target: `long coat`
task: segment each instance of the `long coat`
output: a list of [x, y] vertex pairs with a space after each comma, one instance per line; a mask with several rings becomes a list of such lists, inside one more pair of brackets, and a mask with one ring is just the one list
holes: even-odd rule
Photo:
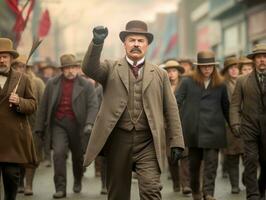
[[[226, 118], [228, 122], [229, 107], [229, 103], [226, 88], [227, 87], [223, 84], [214, 88], [209, 87], [206, 89], [200, 86], [190, 77], [184, 77], [182, 81], [178, 91], [176, 95], [176, 99], [180, 109], [183, 132], [184, 132], [185, 143], [188, 147], [207, 148], [224, 148], [226, 145], [225, 120]], [[210, 82], [209, 86], [212, 84]]]
[[[254, 130], [261, 130], [260, 123], [259, 123], [262, 119], [261, 115], [266, 113], [266, 106], [265, 93], [264, 96], [264, 100], [260, 90], [258, 81], [257, 79], [255, 70], [247, 75], [242, 76], [238, 78], [235, 89], [233, 94], [231, 103], [230, 108], [230, 121], [231, 125], [239, 125], [248, 127]], [[261, 124], [266, 124], [265, 120], [263, 123]]]
[[[78, 75], [74, 81], [72, 97], [72, 108], [80, 129], [76, 131], [81, 135], [82, 139], [84, 136], [83, 128], [88, 124], [94, 124], [95, 118], [97, 114], [98, 108], [97, 98], [95, 92], [93, 84], [87, 81], [83, 78]], [[59, 102], [61, 94], [61, 83], [63, 76], [62, 74], [52, 78], [48, 81], [38, 110], [35, 127], [35, 132], [48, 133], [52, 134], [52, 122], [55, 117], [56, 107]]]
[[[224, 153], [230, 155], [234, 155], [244, 153], [243, 139], [240, 137], [236, 137], [232, 132], [228, 124], [226, 124], [226, 128], [227, 142], [227, 148], [223, 150]], [[226, 84], [229, 101], [230, 103], [231, 101], [233, 92], [234, 92], [236, 81], [228, 78], [228, 79], [225, 80], [225, 84]]]
[[[129, 66], [125, 58], [116, 61], [106, 60], [104, 62], [100, 62], [100, 57], [103, 45], [96, 45], [91, 43], [83, 61], [82, 66], [84, 73], [103, 85], [103, 100], [93, 128], [90, 140], [86, 152], [84, 164], [86, 167], [91, 163], [103, 148], [108, 138], [125, 109], [126, 108], [129, 96], [129, 79], [128, 74]], [[165, 71], [145, 61], [144, 70], [142, 92], [143, 107], [146, 114], [153, 138], [154, 145], [159, 166], [162, 171], [162, 159], [166, 153], [162, 149], [162, 136], [169, 138], [171, 148], [172, 147], [184, 147], [182, 132], [177, 105], [173, 94], [167, 74]], [[167, 131], [165, 132], [164, 116], [166, 118], [167, 124]]]
[[[33, 94], [32, 85], [30, 79], [24, 74], [22, 74], [11, 69], [11, 71], [6, 83], [3, 89], [0, 93], [2, 93], [0, 96], [0, 129], [1, 127], [0, 136], [0, 162], [17, 163], [27, 165], [35, 165], [37, 162], [30, 126], [28, 121], [27, 116], [33, 113], [36, 109], [36, 102], [35, 98]], [[14, 90], [19, 80], [20, 79], [16, 92], [20, 98], [19, 109], [15, 106], [10, 107], [8, 99], [11, 93]]]

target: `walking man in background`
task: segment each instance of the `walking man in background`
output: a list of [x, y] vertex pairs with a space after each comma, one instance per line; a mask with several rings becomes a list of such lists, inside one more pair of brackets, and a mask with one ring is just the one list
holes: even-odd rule
[[[254, 70], [249, 74], [240, 77], [237, 81], [234, 93], [232, 97], [230, 109], [230, 121], [233, 132], [237, 137], [242, 137], [244, 141], [244, 162], [245, 170], [244, 177], [246, 188], [247, 200], [265, 200], [266, 176], [266, 44], [257, 44], [254, 48], [252, 53], [247, 56], [248, 58], [253, 60], [254, 64]], [[258, 162], [260, 167], [260, 173], [259, 180], [257, 180], [257, 176]]]
[[37, 162], [30, 126], [27, 117], [36, 110], [36, 103], [30, 79], [24, 74], [11, 69], [12, 61], [19, 56], [18, 52], [14, 50], [12, 41], [6, 38], [0, 38], [0, 125], [1, 129], [0, 138], [0, 174], [2, 174], [5, 196], [5, 200], [15, 200], [19, 183], [20, 171], [20, 167], [24, 166], [28, 166], [34, 167]]
[[[149, 199], [157, 200], [161, 199], [161, 191], [160, 176], [162, 169], [162, 160], [165, 153], [161, 148], [166, 133], [171, 149], [172, 157], [172, 161], [175, 162], [180, 158], [184, 147], [183, 139], [177, 105], [172, 91], [168, 77], [166, 72], [158, 67], [149, 63], [145, 59], [145, 55], [149, 45], [153, 40], [153, 35], [148, 32], [147, 24], [142, 21], [134, 20], [127, 23], [125, 31], [121, 31], [119, 35], [124, 45], [126, 56], [116, 61], [107, 60], [103, 62], [99, 61], [104, 41], [108, 34], [108, 29], [101, 26], [93, 28], [93, 39], [85, 56], [82, 66], [84, 73], [93, 79], [102, 84], [104, 93], [101, 107], [97, 117], [87, 149], [85, 157], [84, 165], [88, 166], [96, 157], [100, 153], [106, 156], [107, 164], [107, 187], [109, 200], [130, 200], [130, 194], [132, 171], [136, 172], [139, 184], [140, 200]], [[165, 134], [164, 118], [168, 124], [166, 125], [167, 129]]]
[[70, 149], [72, 156], [72, 160], [74, 179], [73, 191], [76, 193], [80, 192], [82, 188], [83, 166], [83, 160], [84, 146], [82, 145], [86, 134], [90, 134], [98, 109], [97, 100], [95, 93], [94, 86], [90, 83], [78, 75], [79, 65], [75, 58], [75, 56], [71, 54], [65, 54], [60, 57], [62, 73], [48, 81], [38, 112], [36, 122], [35, 132], [43, 137], [47, 128], [51, 136], [53, 154], [54, 170], [54, 180], [56, 191], [52, 198], [64, 198], [66, 195], [66, 160], [68, 156], [68, 150]]

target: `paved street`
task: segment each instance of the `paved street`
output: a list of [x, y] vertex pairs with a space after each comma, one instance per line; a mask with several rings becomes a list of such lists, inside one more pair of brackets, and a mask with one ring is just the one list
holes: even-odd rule
[[[67, 195], [67, 199], [72, 200], [105, 200], [107, 196], [100, 195], [100, 179], [94, 177], [94, 171], [93, 166], [88, 169], [85, 175], [83, 182], [83, 189], [81, 194], [73, 194], [72, 189], [73, 179], [71, 173], [71, 167], [69, 162], [68, 165], [68, 180]], [[19, 194], [17, 200], [43, 200], [52, 199], [52, 195], [54, 192], [53, 176], [53, 172], [52, 168], [47, 168], [43, 166], [40, 166], [37, 172], [34, 187], [34, 196], [30, 197], [26, 197], [22, 194]], [[230, 187], [229, 180], [221, 178], [220, 170], [218, 170], [218, 174], [216, 184], [216, 192], [215, 197], [219, 200], [245, 200], [244, 196], [243, 186], [241, 186], [242, 191], [240, 195], [230, 195]], [[171, 183], [167, 178], [167, 173], [164, 173], [162, 177], [162, 182], [164, 187], [162, 192], [164, 200], [188, 200], [192, 199], [191, 196], [185, 197], [181, 194], [172, 192], [172, 187]], [[132, 188], [132, 200], [138, 200], [138, 194], [137, 183], [133, 181]]]

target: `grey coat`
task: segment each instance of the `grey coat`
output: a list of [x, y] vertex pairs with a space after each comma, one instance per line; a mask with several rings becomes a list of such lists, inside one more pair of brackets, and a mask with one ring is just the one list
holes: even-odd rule
[[197, 84], [191, 77], [185, 77], [182, 81], [179, 89], [176, 95], [176, 99], [178, 104], [180, 108], [180, 114], [185, 141], [185, 143], [188, 147], [207, 148], [222, 148], [226, 146], [225, 119], [228, 121], [229, 105], [228, 97], [225, 85], [221, 85], [215, 88], [209, 88], [205, 89]]
[[[93, 124], [95, 120], [97, 114], [98, 108], [97, 98], [93, 84], [87, 81], [78, 75], [74, 82], [72, 98], [72, 108], [80, 128], [80, 134], [83, 134], [83, 128], [88, 124]], [[39, 132], [43, 133], [46, 131], [51, 133], [51, 128], [52, 122], [55, 116], [56, 107], [60, 97], [61, 83], [63, 76], [64, 75], [60, 75], [53, 78], [48, 81], [39, 107], [37, 115], [35, 128], [35, 132]]]

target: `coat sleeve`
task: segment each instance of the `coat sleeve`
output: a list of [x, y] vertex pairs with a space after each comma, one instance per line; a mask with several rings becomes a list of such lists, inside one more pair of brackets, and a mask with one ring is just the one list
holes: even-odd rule
[[108, 74], [108, 63], [107, 61], [103, 62], [100, 62], [100, 58], [103, 46], [103, 44], [99, 45], [97, 45], [92, 42], [91, 42], [86, 53], [82, 63], [82, 71], [91, 78], [102, 84], [104, 87]]
[[169, 141], [170, 147], [177, 147], [184, 148], [184, 141], [183, 137], [182, 128], [179, 115], [179, 111], [176, 103], [174, 95], [171, 89], [170, 82], [166, 72], [164, 72], [163, 85], [163, 110], [166, 123], [166, 140]]
[[24, 76], [25, 80], [25, 89], [24, 96], [20, 97], [19, 107], [19, 112], [21, 113], [28, 114], [32, 114], [37, 108], [37, 104], [35, 96], [34, 98], [32, 83], [28, 77]]
[[49, 99], [49, 93], [50, 83], [48, 80], [47, 86], [45, 88], [41, 99], [39, 105], [37, 112], [35, 125], [35, 129], [34, 132], [40, 132], [44, 133], [46, 127], [45, 126], [45, 122], [47, 118], [47, 114]]
[[222, 86], [222, 91], [221, 104], [224, 117], [226, 120], [228, 124], [230, 124], [229, 119], [229, 107], [230, 103], [229, 102], [227, 89], [225, 85]]
[[230, 116], [230, 125], [232, 126], [236, 125], [240, 125], [241, 121], [240, 119], [241, 113], [241, 107], [243, 98], [242, 89], [242, 77], [241, 77], [237, 80], [236, 84], [235, 89], [233, 93], [231, 101], [229, 114]]
[[95, 90], [95, 89], [92, 83], [88, 83], [88, 89], [87, 106], [87, 110], [88, 108], [87, 115], [86, 124], [94, 124], [95, 119], [98, 112], [98, 103], [97, 96]]
[[177, 104], [179, 108], [180, 109], [187, 95], [187, 78], [185, 78], [181, 80], [181, 83], [179, 88], [175, 95]]

